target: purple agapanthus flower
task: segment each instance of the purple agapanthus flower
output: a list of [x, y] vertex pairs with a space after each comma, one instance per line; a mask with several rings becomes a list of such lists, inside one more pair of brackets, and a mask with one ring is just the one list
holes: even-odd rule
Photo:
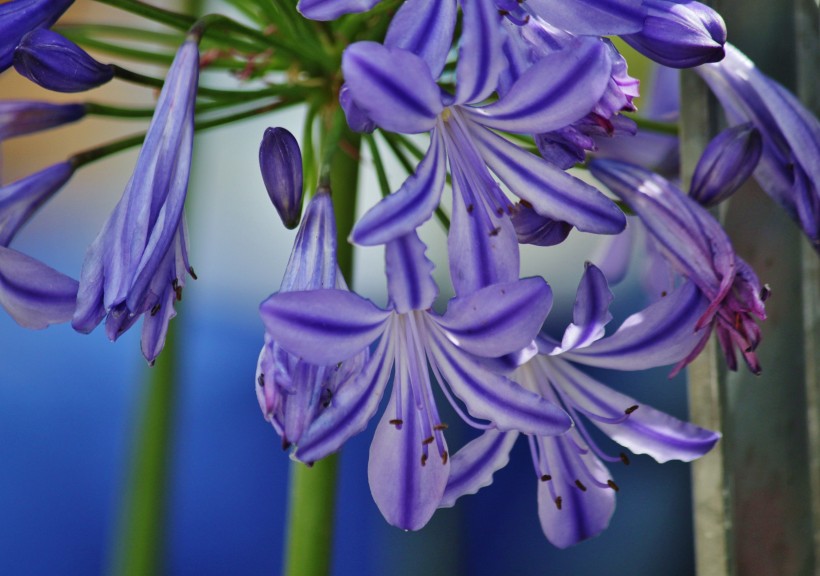
[[266, 328], [287, 351], [317, 365], [326, 365], [348, 359], [373, 343], [378, 343], [359, 376], [344, 385], [303, 436], [294, 457], [310, 462], [339, 448], [347, 438], [363, 429], [375, 412], [392, 372], [393, 380], [391, 399], [380, 421], [371, 447], [368, 474], [374, 499], [389, 523], [413, 531], [425, 525], [439, 504], [449, 477], [450, 454], [443, 434], [448, 425], [441, 420], [432, 393], [436, 382], [458, 412], [467, 418], [454, 396], [461, 400], [472, 417], [489, 421], [489, 426], [505, 431], [517, 430], [540, 435], [561, 434], [571, 423], [565, 413], [544, 399], [484, 367], [478, 359], [501, 356], [527, 346], [539, 330], [551, 302], [551, 290], [540, 277], [489, 286], [465, 297], [453, 299], [441, 317], [430, 309], [438, 291], [431, 275], [433, 264], [424, 256], [425, 246], [414, 232], [386, 244], [386, 266], [390, 303], [387, 311], [348, 291], [333, 289], [278, 293], [265, 302], [261, 309]]
[[[256, 375], [256, 392], [263, 414], [282, 438], [284, 448], [294, 444], [299, 449], [303, 434], [310, 436], [313, 423], [331, 403], [338, 390], [358, 375], [368, 356], [366, 348], [352, 357], [341, 362], [321, 365], [312, 364], [283, 350], [277, 341], [276, 333], [266, 330], [265, 341], [259, 357]], [[336, 259], [336, 228], [330, 191], [320, 187], [309, 204], [298, 232], [279, 292], [315, 290], [328, 288], [347, 289]]]
[[50, 325], [69, 321], [73, 316], [78, 288], [78, 282], [41, 262], [20, 252], [0, 245], [0, 304], [18, 324], [25, 328], [34, 329], [43, 329]]
[[52, 128], [79, 120], [86, 115], [86, 106], [82, 104], [65, 104], [20, 100], [5, 100], [0, 102], [0, 141], [10, 138]]
[[[756, 320], [764, 320], [766, 316], [763, 302], [768, 295], [768, 288], [763, 287], [751, 267], [735, 254], [730, 241], [724, 230], [708, 211], [665, 179], [640, 167], [612, 160], [596, 159], [589, 164], [591, 172], [626, 203], [637, 215], [663, 257], [675, 272], [687, 278], [697, 286], [710, 303], [697, 324], [697, 329], [710, 325], [714, 328], [730, 369], [737, 370], [737, 362], [734, 349], [738, 349], [752, 372], [759, 373], [760, 367], [755, 351], [761, 336]], [[700, 346], [678, 364], [678, 370], [693, 360], [709, 337], [705, 332]]]
[[149, 364], [153, 362], [163, 347], [169, 321], [175, 314], [173, 303], [179, 298], [187, 276], [195, 277], [188, 261], [187, 235], [183, 210], [190, 170], [194, 124], [194, 110], [199, 68], [198, 39], [190, 38], [180, 47], [170, 68], [133, 174], [122, 197], [105, 225], [87, 252], [82, 270], [76, 312], [72, 324], [76, 330], [88, 333], [105, 317], [107, 336], [114, 341], [143, 315], [142, 351]]
[[12, 65], [13, 53], [20, 40], [27, 32], [40, 28], [47, 28], [54, 24], [59, 18], [72, 4], [74, 0], [12, 0], [0, 5], [0, 73]]
[[8, 246], [18, 231], [44, 203], [48, 201], [70, 179], [74, 172], [74, 166], [69, 160], [51, 166], [0, 188], [0, 246]]
[[816, 251], [820, 251], [820, 141], [820, 122], [788, 91], [758, 70], [753, 63], [734, 46], [726, 44], [726, 57], [722, 62], [699, 67], [697, 71], [708, 84], [721, 103], [732, 125], [750, 122], [761, 132], [763, 151], [754, 175], [763, 190], [777, 202], [801, 227]]
[[[700, 338], [694, 326], [708, 304], [696, 288], [688, 282], [661, 300], [628, 318], [614, 334], [604, 338], [604, 328], [611, 318], [608, 309], [612, 297], [603, 274], [594, 266], [588, 265], [579, 287], [572, 322], [559, 343], [542, 334], [538, 340], [537, 349], [517, 356], [519, 365], [510, 377], [564, 409], [572, 416], [575, 426], [560, 436], [528, 435], [538, 486], [538, 511], [543, 531], [550, 542], [563, 549], [599, 534], [606, 528], [614, 511], [617, 486], [604, 462], [629, 462], [627, 454], [609, 455], [590, 435], [584, 422], [588, 421], [622, 446], [637, 454], [648, 454], [659, 462], [674, 460], [690, 461], [707, 453], [719, 439], [719, 434], [679, 420], [612, 389], [582, 371], [578, 364], [621, 370], [639, 370], [674, 363], [696, 346]], [[517, 433], [489, 430], [454, 455], [449, 482], [441, 506], [452, 506], [458, 497], [472, 493], [492, 481], [492, 473], [506, 463]]]
[[[594, 233], [614, 233], [623, 229], [625, 222], [622, 212], [599, 191], [496, 134], [493, 129], [523, 133], [546, 132], [568, 125], [588, 113], [599, 101], [609, 81], [611, 68], [607, 47], [597, 40], [586, 40], [568, 50], [545, 57], [526, 71], [499, 101], [485, 106], [469, 105], [484, 101], [495, 89], [497, 77], [495, 59], [479, 63], [472, 57], [459, 61], [455, 96], [442, 93], [425, 61], [409, 52], [369, 42], [355, 43], [344, 52], [342, 69], [355, 104], [382, 129], [407, 133], [430, 132], [431, 144], [415, 173], [400, 188], [366, 213], [354, 227], [351, 237], [354, 242], [367, 245], [383, 243], [408, 233], [431, 217], [443, 191], [447, 161], [452, 175], [454, 215], [450, 232], [450, 260], [457, 293], [464, 293], [497, 280], [475, 277], [485, 271], [503, 268], [504, 262], [518, 264], [517, 241], [508, 215], [516, 209], [491, 174], [490, 170], [516, 195], [539, 215]], [[485, 265], [483, 261], [493, 259], [497, 265]]]
[[39, 85], [53, 91], [70, 93], [88, 90], [106, 83], [114, 77], [113, 66], [99, 63], [80, 47], [58, 33], [47, 29], [36, 29], [23, 36], [13, 55], [14, 68], [18, 73]]

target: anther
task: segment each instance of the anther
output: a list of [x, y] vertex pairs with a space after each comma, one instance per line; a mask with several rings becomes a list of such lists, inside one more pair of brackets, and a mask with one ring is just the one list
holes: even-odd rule
[[445, 423], [441, 423], [436, 425], [433, 427], [433, 430], [438, 431], [442, 431], [447, 429], [448, 427], [449, 426]]
[[442, 455], [442, 464], [446, 464], [448, 460], [449, 456], [447, 451], [444, 451]]
[[639, 405], [632, 405], [623, 412], [627, 415], [631, 414], [639, 408]]
[[474, 204], [470, 203], [472, 204], [467, 205], [466, 209], [468, 214], [472, 214], [474, 210]]
[[400, 428], [403, 424], [403, 420], [399, 419], [393, 419], [389, 421], [389, 424], [396, 426], [396, 428]]
[[153, 317], [154, 316], [159, 312], [161, 308], [161, 304], [157, 303], [152, 307], [150, 311], [150, 315]]
[[188, 272], [191, 277], [193, 280], [197, 280], [199, 278], [198, 277], [194, 270], [192, 266], [189, 266], [188, 268]]
[[620, 459], [625, 465], [629, 465], [630, 463], [630, 461], [626, 453], [622, 452], [619, 455]]
[[287, 439], [283, 438], [282, 441], [282, 449], [285, 451], [289, 449], [292, 444]]
[[257, 379], [257, 383], [260, 387], [264, 387], [264, 374], [260, 373]]
[[546, 474], [545, 474], [540, 477], [541, 482], [542, 481], [549, 481], [553, 478], [550, 475]]
[[575, 480], [575, 485], [582, 491], [587, 491], [587, 489], [585, 485], [578, 479]]
[[769, 285], [768, 284], [764, 284], [761, 289], [760, 293], [760, 297], [761, 301], [765, 301], [770, 297], [771, 293], [771, 289]]
[[556, 506], [559, 511], [562, 509], [562, 498], [563, 497], [559, 496], [555, 498], [555, 502]]
[[610, 480], [607, 481], [607, 485], [612, 489], [617, 492], [619, 491], [619, 487], [617, 485], [614, 481], [610, 479]]
[[498, 235], [501, 229], [499, 228], [501, 227], [497, 227], [490, 231], [489, 236], [493, 237]]
[[425, 438], [422, 442], [423, 445], [429, 445], [436, 439], [432, 436]]
[[424, 466], [425, 466], [428, 459], [428, 455], [427, 454], [423, 454], [421, 457], [421, 465]]

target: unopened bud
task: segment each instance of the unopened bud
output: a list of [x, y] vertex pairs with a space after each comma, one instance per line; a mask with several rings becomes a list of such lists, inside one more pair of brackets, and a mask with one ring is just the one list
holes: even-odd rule
[[269, 196], [283, 223], [289, 229], [293, 229], [299, 224], [301, 217], [303, 189], [302, 158], [298, 143], [293, 135], [284, 128], [268, 128], [264, 134], [259, 153], [260, 166], [264, 183]]

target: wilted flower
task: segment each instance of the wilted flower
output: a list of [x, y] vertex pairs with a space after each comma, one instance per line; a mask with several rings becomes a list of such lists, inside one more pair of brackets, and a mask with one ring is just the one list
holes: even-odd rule
[[101, 85], [111, 80], [114, 74], [113, 67], [96, 61], [90, 55], [77, 45], [56, 32], [46, 29], [36, 29], [24, 35], [15, 51], [13, 61], [16, 72], [47, 89], [59, 92], [81, 92]]

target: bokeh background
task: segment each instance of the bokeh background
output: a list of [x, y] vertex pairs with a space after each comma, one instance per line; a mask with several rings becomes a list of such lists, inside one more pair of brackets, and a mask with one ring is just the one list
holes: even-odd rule
[[[175, 400], [167, 491], [168, 509], [164, 539], [165, 573], [176, 575], [275, 575], [281, 570], [289, 461], [272, 429], [263, 421], [254, 393], [255, 362], [263, 339], [257, 305], [278, 286], [294, 234], [283, 229], [268, 201], [258, 170], [258, 145], [265, 127], [283, 125], [298, 135], [302, 124], [299, 110], [287, 115], [274, 115], [197, 135], [188, 209], [192, 262], [200, 279], [187, 285], [179, 316], [172, 322], [178, 335], [180, 375], [173, 392]], [[62, 325], [33, 333], [20, 328], [5, 314], [0, 314], [0, 575], [103, 575], [111, 572], [133, 450], [138, 434], [148, 368], [140, 353], [137, 328], [111, 344], [100, 329], [85, 337]], [[520, 439], [509, 465], [496, 475], [493, 485], [437, 514], [419, 533], [407, 533], [386, 525], [370, 496], [365, 472], [372, 427], [347, 443], [342, 453], [333, 566], [337, 575], [467, 574], [471, 575], [590, 574], [687, 575], [693, 573], [689, 466], [678, 463], [659, 465], [643, 455], [632, 457], [632, 466], [613, 466], [612, 475], [621, 488], [612, 525], [602, 536], [569, 550], [554, 549], [541, 534], [536, 508], [536, 481], [526, 443]], [[13, 246], [77, 278], [85, 252], [117, 201], [131, 173], [137, 152], [131, 150], [81, 170], [18, 236]], [[5, 184], [96, 144], [145, 129], [145, 122], [86, 119], [78, 124], [2, 143], [1, 181]], [[595, 239], [578, 237], [562, 248], [527, 252], [523, 273], [545, 275], [557, 295], [549, 326], [558, 335], [570, 318], [574, 291]], [[665, 369], [636, 374], [605, 374], [604, 381], [646, 403], [686, 418], [685, 382], [667, 379]], [[0, 75], [0, 97], [69, 101], [84, 100], [151, 105], [154, 92], [117, 82], [86, 94], [69, 97], [47, 93], [10, 72]], [[358, 251], [353, 286], [380, 304], [386, 299], [379, 249]], [[122, 12], [78, 0], [65, 19], [126, 22]], [[446, 283], [443, 232], [433, 223], [423, 231], [441, 280]], [[619, 289], [613, 328], [640, 304], [631, 278]], [[371, 205], [378, 191], [366, 156], [363, 206]], [[447, 439], [454, 447], [464, 442], [469, 431], [451, 427]]]

